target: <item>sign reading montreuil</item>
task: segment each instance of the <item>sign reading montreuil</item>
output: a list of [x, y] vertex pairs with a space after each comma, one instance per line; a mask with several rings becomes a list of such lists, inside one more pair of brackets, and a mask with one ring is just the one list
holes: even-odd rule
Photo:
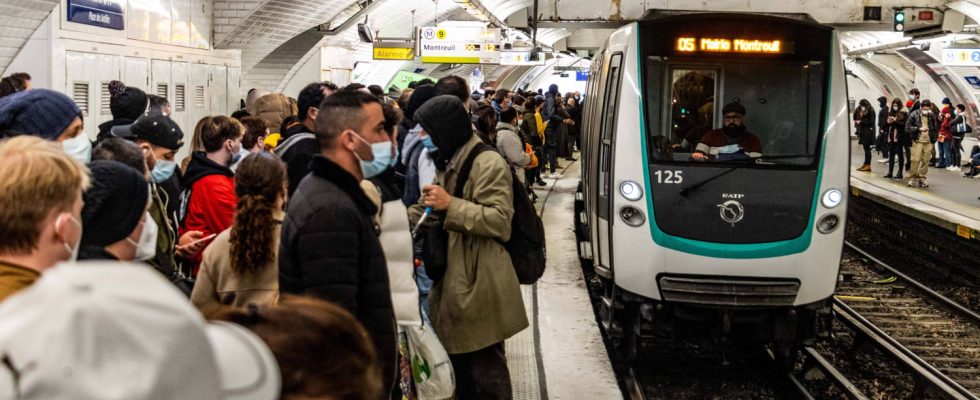
[[419, 30], [419, 47], [422, 63], [480, 64], [498, 64], [500, 60], [500, 45], [502, 37], [500, 28], [465, 27], [424, 27]]
[[949, 66], [980, 66], [980, 48], [943, 48], [942, 64]]
[[126, 0], [67, 0], [67, 15], [68, 21], [88, 25], [111, 29], [120, 30], [124, 30], [124, 14], [123, 7]]

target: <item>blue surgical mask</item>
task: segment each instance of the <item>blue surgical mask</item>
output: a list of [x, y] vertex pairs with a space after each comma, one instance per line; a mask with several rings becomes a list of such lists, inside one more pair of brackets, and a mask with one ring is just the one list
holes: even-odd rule
[[91, 158], [92, 145], [88, 138], [85, 134], [80, 134], [72, 138], [62, 142], [64, 150], [69, 156], [83, 164], [88, 164]]
[[241, 149], [237, 153], [233, 155], [231, 161], [231, 165], [235, 165], [236, 164], [243, 158], [249, 154], [247, 150], [242, 147], [239, 148]]
[[431, 136], [427, 136], [421, 139], [422, 146], [423, 145], [428, 151], [433, 152], [437, 150], [437, 146], [433, 143]]
[[364, 179], [368, 179], [380, 174], [389, 168], [390, 163], [393, 158], [392, 141], [384, 141], [376, 143], [372, 143], [368, 142], [359, 135], [355, 133], [359, 140], [370, 146], [373, 154], [373, 160], [367, 161], [361, 160], [359, 155], [355, 151], [354, 154], [359, 160]]
[[151, 173], [152, 180], [156, 183], [161, 183], [165, 181], [171, 177], [175, 171], [176, 163], [175, 161], [163, 160], [158, 160]]

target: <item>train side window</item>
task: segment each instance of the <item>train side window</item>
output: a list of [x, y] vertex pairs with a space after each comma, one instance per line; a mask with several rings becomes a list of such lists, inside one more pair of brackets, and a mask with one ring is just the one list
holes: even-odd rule
[[691, 153], [703, 135], [714, 128], [714, 123], [716, 104], [716, 85], [718, 74], [716, 70], [710, 69], [676, 68], [671, 71], [670, 142], [675, 153]]
[[609, 175], [612, 153], [612, 140], [615, 127], [619, 95], [618, 93], [620, 80], [622, 57], [622, 53], [614, 53], [610, 60], [604, 98], [606, 99], [603, 111], [603, 124], [600, 137], [600, 172], [598, 177], [601, 197], [608, 198], [610, 193]]

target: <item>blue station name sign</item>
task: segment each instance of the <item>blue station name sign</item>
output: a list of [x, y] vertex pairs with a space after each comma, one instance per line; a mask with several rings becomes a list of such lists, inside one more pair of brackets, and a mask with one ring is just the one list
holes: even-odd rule
[[93, 26], [111, 29], [120, 30], [124, 30], [124, 8], [125, 0], [67, 0], [68, 7], [68, 11], [67, 15], [68, 21]]

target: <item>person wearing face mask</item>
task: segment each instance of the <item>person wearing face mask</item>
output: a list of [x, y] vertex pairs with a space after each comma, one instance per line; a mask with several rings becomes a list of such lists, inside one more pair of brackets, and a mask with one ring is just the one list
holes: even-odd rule
[[204, 252], [203, 259], [191, 296], [191, 301], [205, 315], [209, 315], [224, 305], [242, 307], [252, 304], [263, 306], [272, 305], [279, 298], [278, 272], [278, 259], [280, 232], [287, 192], [287, 174], [285, 165], [276, 155], [269, 153], [259, 153], [244, 157], [236, 173], [235, 190], [239, 200], [238, 209], [232, 227], [220, 233]]
[[729, 103], [722, 108], [723, 121], [723, 128], [707, 132], [700, 140], [691, 156], [694, 161], [706, 161], [710, 159], [721, 161], [727, 161], [748, 160], [762, 156], [761, 142], [756, 135], [747, 131], [743, 121], [747, 111], [740, 103]]
[[906, 122], [905, 131], [910, 137], [911, 142], [911, 162], [910, 179], [907, 186], [925, 188], [929, 186], [926, 179], [928, 171], [928, 163], [932, 153], [933, 144], [937, 141], [940, 122], [938, 117], [933, 110], [933, 106], [929, 100], [923, 100], [920, 109], [911, 112]]
[[[436, 150], [429, 136], [423, 133], [422, 127], [413, 122], [413, 126], [409, 129], [404, 141], [401, 156], [401, 162], [406, 166], [405, 175], [405, 186], [402, 201], [407, 206], [416, 204], [421, 193], [421, 185], [429, 184], [434, 176], [434, 167], [430, 157], [427, 165], [431, 165], [431, 172], [423, 168], [424, 160], [428, 154]], [[425, 102], [434, 97], [436, 92], [433, 85], [419, 85], [411, 94], [408, 100], [404, 115], [406, 120], [413, 118], [415, 113]]]
[[67, 155], [59, 144], [36, 137], [22, 136], [0, 141], [0, 210], [4, 210], [0, 222], [0, 301], [30, 285], [39, 278], [40, 274], [62, 261], [73, 261], [77, 256], [80, 241], [83, 233], [81, 212], [83, 204], [82, 192], [90, 186], [89, 172], [85, 166]]
[[150, 196], [149, 187], [144, 175], [131, 167], [116, 161], [97, 160], [88, 164], [92, 177], [92, 186], [83, 194], [84, 206], [81, 212], [82, 225], [88, 227], [83, 231], [78, 259], [82, 260], [101, 259], [129, 261], [147, 261], [155, 257], [158, 231], [157, 226], [148, 213]]
[[171, 118], [163, 114], [155, 112], [149, 112], [140, 117], [136, 122], [122, 130], [126, 138], [133, 141], [142, 149], [145, 156], [146, 164], [150, 171], [151, 180], [160, 191], [160, 196], [166, 206], [165, 213], [176, 230], [176, 216], [179, 206], [179, 197], [182, 190], [180, 173], [175, 160], [176, 153], [183, 145], [183, 131]]
[[874, 143], [874, 111], [867, 99], [861, 99], [859, 104], [853, 115], [854, 124], [859, 143], [862, 147], [864, 151], [864, 161], [861, 167], [857, 168], [858, 171], [871, 172], [870, 161], [871, 163], [871, 147]]
[[921, 105], [920, 98], [921, 92], [916, 88], [912, 88], [908, 94], [908, 100], [907, 107], [909, 110], [909, 114], [920, 109]]
[[[242, 125], [228, 116], [208, 117], [208, 121], [201, 126], [201, 139], [205, 152], [194, 152], [182, 181], [183, 192], [180, 197], [179, 219], [181, 223], [179, 233], [182, 237], [189, 232], [198, 231], [205, 237], [222, 232], [232, 225], [238, 201], [234, 187], [234, 173], [230, 168], [241, 156]], [[192, 275], [196, 275], [202, 254], [198, 252], [190, 256]]]
[[395, 323], [386, 263], [374, 218], [378, 210], [360, 187], [360, 180], [372, 178], [384, 170], [382, 166], [372, 163], [379, 157], [386, 165], [393, 155], [392, 141], [385, 127], [386, 123], [381, 102], [377, 97], [359, 90], [343, 89], [326, 98], [318, 110], [316, 132], [322, 151], [312, 159], [311, 172], [300, 183], [289, 202], [283, 222], [279, 254], [279, 282], [281, 294], [306, 295], [334, 302], [349, 310], [363, 323], [369, 332], [383, 366], [384, 393], [390, 393], [394, 386], [396, 371]]
[[[889, 148], [888, 151], [889, 156], [888, 161], [888, 173], [883, 177], [888, 178], [903, 179], [903, 173], [906, 162], [904, 149], [906, 144], [910, 143], [909, 136], [905, 131], [905, 126], [907, 118], [907, 114], [902, 110], [902, 103], [899, 98], [895, 98], [892, 102], [889, 112], [886, 118], [887, 127], [885, 141]], [[893, 174], [896, 157], [898, 160], [898, 167], [897, 174]]]
[[91, 154], [92, 144], [83, 131], [82, 112], [72, 99], [61, 93], [46, 89], [34, 89], [18, 92], [0, 99], [0, 138], [28, 135], [61, 142], [65, 152], [83, 164], [88, 162]]

